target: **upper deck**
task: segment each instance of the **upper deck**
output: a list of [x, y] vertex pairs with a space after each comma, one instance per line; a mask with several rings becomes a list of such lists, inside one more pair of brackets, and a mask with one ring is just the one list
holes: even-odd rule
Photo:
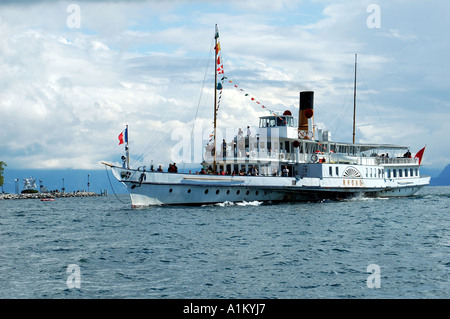
[[[417, 165], [419, 160], [411, 157], [407, 146], [390, 144], [348, 143], [331, 141], [329, 135], [319, 131], [316, 137], [303, 139], [299, 138], [297, 122], [293, 116], [285, 113], [281, 115], [265, 116], [259, 118], [259, 127], [257, 133], [250, 136], [236, 135], [233, 139], [217, 145], [216, 161], [250, 161], [254, 162], [261, 161], [276, 161], [292, 163], [343, 163], [359, 165]], [[214, 153], [210, 144], [204, 155], [204, 161], [211, 162], [214, 158]]]
[[290, 111], [285, 111], [282, 115], [278, 115], [264, 116], [259, 118], [259, 122], [258, 133], [260, 137], [274, 137], [292, 139], [298, 138], [298, 126], [297, 119], [291, 115]]

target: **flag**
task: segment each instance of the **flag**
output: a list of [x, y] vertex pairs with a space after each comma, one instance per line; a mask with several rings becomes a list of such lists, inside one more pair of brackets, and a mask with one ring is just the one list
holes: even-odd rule
[[220, 42], [218, 42], [215, 48], [216, 52], [216, 54], [218, 54], [220, 50]]
[[418, 151], [415, 156], [414, 158], [418, 158], [419, 160], [419, 166], [421, 163], [422, 159], [425, 149], [426, 145], [425, 147]]
[[128, 136], [127, 129], [126, 129], [120, 133], [118, 137], [119, 141], [119, 145], [123, 144], [124, 142], [127, 143], [128, 143]]

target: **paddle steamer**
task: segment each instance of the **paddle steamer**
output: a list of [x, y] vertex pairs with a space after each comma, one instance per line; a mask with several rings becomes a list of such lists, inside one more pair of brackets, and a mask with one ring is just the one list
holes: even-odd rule
[[[214, 124], [213, 141], [204, 148], [201, 174], [171, 173], [129, 168], [128, 145], [123, 167], [103, 163], [110, 167], [115, 177], [127, 187], [133, 207], [171, 204], [198, 205], [222, 202], [265, 201], [316, 201], [326, 199], [342, 199], [358, 195], [377, 197], [410, 196], [429, 183], [430, 177], [420, 175], [420, 169], [424, 148], [412, 156], [407, 146], [384, 144], [355, 143], [355, 123], [353, 130], [353, 143], [333, 142], [329, 131], [316, 129], [314, 125], [314, 91], [302, 91], [299, 95], [298, 118], [289, 111], [275, 112], [259, 118], [258, 131], [248, 135], [239, 133], [232, 140], [216, 141], [217, 119], [217, 93], [223, 89], [217, 77], [224, 72], [218, 62], [218, 34], [216, 26]], [[356, 102], [356, 55], [355, 57], [355, 104]]]

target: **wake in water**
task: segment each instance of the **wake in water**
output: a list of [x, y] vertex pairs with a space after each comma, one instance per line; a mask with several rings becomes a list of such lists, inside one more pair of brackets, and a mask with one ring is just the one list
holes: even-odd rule
[[226, 201], [224, 202], [215, 204], [215, 206], [225, 207], [232, 206], [259, 206], [264, 203], [263, 202], [257, 201], [245, 202], [247, 201], [240, 202], [236, 202]]
[[343, 201], [351, 202], [368, 201], [372, 201], [383, 200], [388, 200], [391, 198], [387, 197], [375, 197], [367, 196], [364, 194], [359, 194], [342, 200]]

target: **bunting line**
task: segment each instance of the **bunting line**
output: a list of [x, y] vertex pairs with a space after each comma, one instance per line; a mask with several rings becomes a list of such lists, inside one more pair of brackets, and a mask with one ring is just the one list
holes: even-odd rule
[[[226, 79], [228, 80], [228, 83], [233, 85], [237, 89], [241, 92], [243, 92], [246, 97], [250, 97], [250, 100], [259, 105], [264, 109], [268, 110], [271, 114], [277, 117], [281, 120], [283, 120], [282, 117], [275, 113], [275, 111], [267, 107], [237, 85], [233, 83], [233, 81], [228, 79], [228, 77], [224, 75], [225, 73], [223, 65], [222, 53], [221, 50], [218, 30], [216, 29], [215, 39], [217, 39], [217, 44], [214, 48], [215, 52], [217, 56], [217, 61], [215, 61], [215, 65], [217, 74], [221, 74], [225, 76], [223, 76], [215, 89], [219, 91], [218, 99], [216, 107], [216, 112], [219, 112], [220, 104], [222, 96], [223, 86]], [[214, 139], [214, 129], [209, 137], [210, 137], [209, 143]]]
[[[246, 97], [250, 96], [250, 100], [261, 106], [263, 109], [267, 109], [272, 115], [276, 116], [281, 120], [283, 120], [280, 116], [273, 111], [257, 100], [256, 99], [256, 98], [252, 96], [241, 88], [231, 80], [228, 80], [228, 83], [232, 84], [233, 86], [241, 92], [243, 92]], [[225, 76], [224, 77], [225, 79], [229, 79]]]

